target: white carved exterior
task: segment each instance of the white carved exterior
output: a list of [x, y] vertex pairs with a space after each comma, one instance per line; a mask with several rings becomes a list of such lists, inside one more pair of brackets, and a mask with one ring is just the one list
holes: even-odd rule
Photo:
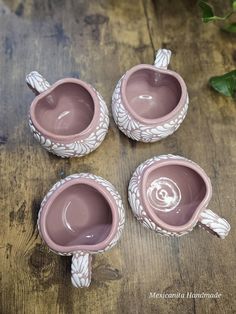
[[[82, 140], [78, 140], [65, 144], [54, 141], [51, 139], [46, 137], [38, 131], [30, 118], [29, 119], [29, 126], [32, 133], [35, 139], [48, 151], [62, 158], [67, 157], [81, 157], [90, 153], [99, 147], [108, 132], [109, 122], [108, 109], [104, 100], [100, 94], [92, 87], [95, 92], [97, 97], [99, 101], [99, 110], [100, 114], [99, 121], [96, 127], [96, 130], [91, 133], [88, 137]], [[45, 91], [51, 86], [42, 76], [42, 75], [35, 71], [34, 71], [26, 76], [26, 82], [35, 90], [40, 93]]]
[[110, 242], [104, 249], [93, 251], [72, 251], [67, 253], [55, 251], [50, 248], [51, 251], [57, 254], [64, 256], [68, 256], [73, 255], [72, 262], [72, 282], [74, 286], [79, 287], [86, 287], [90, 285], [91, 275], [88, 269], [89, 263], [89, 255], [104, 252], [110, 249], [117, 244], [123, 230], [125, 221], [125, 212], [121, 198], [119, 194], [115, 188], [111, 183], [104, 179], [98, 176], [92, 174], [86, 173], [80, 173], [71, 175], [57, 182], [49, 191], [44, 198], [41, 204], [40, 210], [38, 216], [38, 227], [40, 235], [43, 239], [40, 229], [39, 220], [40, 222], [40, 216], [44, 206], [53, 193], [60, 187], [67, 182], [73, 180], [73, 179], [84, 178], [90, 179], [95, 181], [106, 189], [115, 201], [118, 213], [118, 220], [119, 218], [118, 226], [116, 234]]
[[168, 66], [170, 62], [171, 55], [171, 51], [166, 49], [159, 49], [156, 54], [155, 60], [154, 63], [155, 67], [160, 68], [167, 69]]
[[[169, 236], [174, 236], [178, 237], [188, 233], [194, 228], [198, 221], [188, 230], [180, 232], [172, 232], [164, 229], [157, 225], [148, 215], [143, 204], [140, 196], [141, 194], [140, 188], [143, 171], [148, 167], [158, 161], [164, 160], [179, 159], [185, 160], [192, 163], [196, 165], [194, 162], [183, 157], [169, 154], [170, 155], [163, 155], [157, 156], [147, 160], [143, 163], [138, 166], [133, 175], [129, 183], [128, 192], [128, 197], [130, 205], [134, 215], [140, 223], [141, 223], [146, 227], [162, 235]], [[221, 238], [224, 238], [228, 233], [230, 229], [229, 223], [224, 219], [219, 216], [208, 209], [204, 209], [201, 213], [199, 218], [199, 222], [204, 226], [212, 230], [215, 234]]]
[[45, 91], [49, 88], [50, 88], [50, 83], [40, 74], [36, 71], [32, 71], [31, 73], [26, 76], [26, 81], [28, 85], [38, 93], [41, 93]]
[[223, 218], [219, 217], [219, 216], [209, 209], [205, 209], [200, 215], [200, 220], [199, 220], [202, 225], [203, 226], [199, 225], [201, 227], [205, 230], [207, 230], [206, 228], [210, 229], [222, 239], [224, 239], [228, 234], [231, 228], [229, 223]]
[[[146, 124], [142, 123], [135, 119], [125, 107], [122, 100], [121, 91], [121, 85], [124, 78], [125, 78], [126, 73], [118, 82], [112, 96], [112, 111], [114, 120], [117, 125], [122, 132], [127, 136], [132, 139], [137, 141], [148, 142], [155, 142], [160, 140], [170, 135], [175, 132], [183, 121], [187, 113], [189, 100], [188, 95], [187, 95], [185, 104], [178, 114], [173, 118], [163, 123], [159, 124]], [[155, 67], [163, 69], [166, 69], [170, 60], [171, 52], [165, 49], [160, 49], [157, 53], [155, 63]]]
[[82, 252], [77, 252], [72, 256], [71, 269], [71, 281], [74, 287], [79, 288], [85, 287], [89, 287], [91, 280], [91, 267], [90, 265], [91, 261], [91, 257], [88, 253]]

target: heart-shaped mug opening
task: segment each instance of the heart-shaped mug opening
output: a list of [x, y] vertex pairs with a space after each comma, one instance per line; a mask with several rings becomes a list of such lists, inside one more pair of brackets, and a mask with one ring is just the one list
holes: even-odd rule
[[166, 229], [172, 231], [182, 231], [187, 230], [197, 222], [200, 213], [202, 209], [205, 209], [211, 197], [212, 190], [210, 180], [202, 169], [197, 165], [189, 161], [175, 160], [169, 160], [167, 161], [157, 162], [144, 171], [142, 179], [142, 194], [141, 196], [146, 210], [150, 216], [157, 224]]
[[46, 91], [36, 97], [31, 106], [30, 111], [30, 115], [33, 123], [38, 130], [47, 137], [58, 139], [67, 139], [75, 137], [77, 135], [83, 135], [91, 126], [99, 116], [98, 108], [99, 106], [97, 97], [94, 90], [86, 83], [77, 79], [69, 78], [61, 80], [54, 84]]
[[40, 217], [39, 225], [42, 236], [50, 248], [58, 252], [71, 252], [81, 250], [96, 250], [105, 248], [114, 236], [116, 232], [118, 221], [117, 213], [114, 202], [106, 189], [93, 180], [85, 178], [79, 178], [65, 183], [53, 193], [43, 207]]
[[156, 67], [149, 65], [138, 65], [129, 70], [124, 77], [121, 87], [121, 92], [123, 100], [125, 106], [132, 115], [135, 118], [141, 122], [146, 123], [151, 123], [160, 122], [163, 120], [167, 119], [177, 111], [181, 105], [184, 105], [187, 97], [187, 91], [186, 86], [182, 78], [176, 73], [169, 70], [157, 69]]

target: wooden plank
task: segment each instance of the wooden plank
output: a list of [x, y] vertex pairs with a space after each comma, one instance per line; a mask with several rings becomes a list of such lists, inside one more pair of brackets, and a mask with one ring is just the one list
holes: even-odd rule
[[[236, 312], [235, 247], [235, 199], [236, 151], [235, 104], [231, 99], [218, 95], [207, 86], [207, 81], [210, 76], [223, 73], [235, 68], [235, 39], [219, 31], [218, 26], [212, 24], [204, 25], [199, 18], [196, 1], [133, 1], [75, 1], [32, 1], [7, 0], [0, 2], [0, 99], [1, 113], [0, 117], [1, 229], [1, 313], [154, 313], [232, 313]], [[153, 63], [154, 50], [161, 46], [169, 48], [173, 51], [171, 67], [182, 75], [188, 86], [190, 97], [190, 109], [183, 126], [172, 136], [158, 143], [152, 144], [135, 143], [121, 134], [112, 120], [108, 135], [100, 148], [85, 158], [79, 159], [63, 160], [47, 153], [32, 138], [27, 125], [27, 111], [34, 96], [25, 84], [24, 77], [31, 69], [39, 70], [51, 83], [65, 76], [79, 77], [95, 86], [101, 92], [110, 108], [111, 95], [116, 82], [125, 71], [137, 63]], [[74, 289], [70, 282], [70, 258], [58, 256], [50, 252], [42, 243], [36, 227], [37, 214], [42, 198], [54, 182], [67, 175], [81, 171], [97, 174], [109, 180], [117, 187], [125, 203], [127, 222], [123, 236], [117, 247], [106, 253], [97, 255], [93, 262], [93, 282], [89, 289]], [[214, 191], [211, 208], [228, 219], [233, 227], [227, 240], [221, 241], [196, 228], [192, 233], [179, 239], [163, 238], [145, 229], [134, 220], [127, 202], [127, 186], [129, 178], [137, 165], [151, 156], [164, 153], [181, 154], [199, 163], [211, 177]], [[189, 292], [218, 292], [222, 294], [221, 299], [172, 299], [166, 300], [149, 298], [149, 292]], [[222, 0], [217, 2], [217, 8], [227, 9], [227, 3]]]

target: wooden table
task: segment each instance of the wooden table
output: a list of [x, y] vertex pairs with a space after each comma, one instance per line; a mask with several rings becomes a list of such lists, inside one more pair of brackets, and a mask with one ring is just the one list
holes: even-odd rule
[[[196, 1], [150, 1], [133, 0], [125, 1], [106, 0], [78, 1], [38, 1], [0, 0], [0, 120], [1, 236], [1, 288], [2, 300], [0, 312], [4, 314], [32, 313], [130, 313], [236, 313], [236, 248], [235, 182], [236, 172], [236, 106], [233, 100], [220, 95], [210, 89], [207, 83], [208, 78], [234, 69], [236, 61], [235, 38], [221, 32], [217, 24], [203, 24], [200, 19]], [[67, 76], [78, 77], [89, 82], [101, 92], [110, 108], [111, 96], [116, 82], [127, 69], [139, 63], [153, 63], [155, 49], [165, 47], [173, 51], [171, 68], [180, 73], [186, 81], [190, 97], [190, 107], [186, 120], [176, 133], [165, 140], [152, 144], [135, 143], [119, 132], [112, 119], [109, 132], [103, 144], [89, 156], [79, 159], [60, 159], [42, 149], [31, 136], [27, 123], [27, 113], [34, 96], [24, 82], [25, 75], [32, 70], [38, 70], [51, 82]], [[90, 172], [105, 178], [115, 185], [123, 198], [126, 210], [126, 226], [121, 241], [112, 251], [95, 256], [93, 263], [93, 280], [89, 289], [74, 289], [70, 281], [70, 257], [60, 257], [50, 252], [42, 242], [37, 229], [36, 222], [41, 200], [50, 187], [59, 179], [75, 172]], [[127, 184], [132, 173], [138, 164], [154, 155], [170, 153], [183, 155], [199, 163], [211, 177], [214, 193], [209, 207], [228, 219], [233, 228], [227, 239], [220, 240], [197, 228], [190, 234], [178, 239], [162, 237], [144, 228], [134, 219], [127, 201]], [[213, 293], [217, 292], [223, 295], [219, 299], [163, 298], [150, 298], [150, 292], [163, 293]], [[229, 9], [227, 0], [216, 1], [219, 12]]]

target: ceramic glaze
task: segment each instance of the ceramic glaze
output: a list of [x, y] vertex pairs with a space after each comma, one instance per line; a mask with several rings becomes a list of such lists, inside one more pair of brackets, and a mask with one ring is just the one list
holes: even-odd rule
[[118, 83], [113, 94], [112, 103], [112, 110], [114, 119], [120, 130], [129, 137], [135, 140], [145, 142], [155, 142], [166, 137], [176, 131], [182, 122], [186, 115], [188, 107], [188, 97], [186, 85], [180, 75], [173, 71], [166, 70], [170, 59], [171, 51], [164, 49], [160, 49], [157, 54], [154, 66], [145, 64], [138, 65], [128, 70]]
[[81, 173], [72, 175], [56, 183], [44, 198], [39, 212], [38, 225], [41, 236], [46, 243], [53, 252], [63, 255], [73, 255], [72, 260], [72, 282], [75, 287], [85, 287], [89, 286], [91, 279], [91, 258], [90, 254], [94, 254], [108, 250], [116, 244], [120, 237], [124, 226], [124, 208], [120, 196], [113, 186], [107, 181], [97, 176], [90, 174]]
[[145, 226], [161, 234], [171, 236], [180, 236], [187, 233], [192, 230], [197, 223], [206, 230], [222, 238], [226, 237], [231, 227], [226, 220], [218, 216], [207, 208], [212, 195], [212, 188], [210, 180], [202, 168], [195, 163], [183, 157], [171, 155], [162, 155], [150, 159], [141, 164], [134, 173], [130, 181], [128, 190], [130, 205], [135, 216]]
[[43, 129], [53, 134], [60, 136], [72, 136], [81, 133], [88, 128], [92, 121], [95, 113], [95, 105], [94, 101], [87, 89], [76, 83], [69, 82], [61, 84], [54, 89], [45, 97], [39, 99], [31, 109], [31, 113]]
[[181, 192], [178, 186], [174, 181], [169, 178], [165, 177], [160, 177], [151, 181], [147, 188], [147, 198], [150, 206], [152, 206], [155, 210], [159, 211], [168, 212], [173, 210], [179, 205], [181, 198]]
[[74, 184], [61, 192], [56, 198], [51, 205], [47, 215], [47, 221], [46, 223], [47, 233], [54, 242], [60, 245], [72, 246], [75, 245], [85, 245], [98, 244], [107, 238], [111, 230], [112, 222], [112, 212], [110, 206], [105, 197], [94, 188], [87, 184]]
[[177, 78], [174, 77], [169, 74], [162, 73], [157, 71], [156, 69], [144, 68], [131, 71], [127, 74], [126, 81], [126, 85], [124, 81], [123, 92], [133, 112], [134, 112], [139, 116], [146, 119], [156, 119], [161, 118], [165, 116], [171, 112], [178, 104], [180, 100], [181, 96], [181, 86]]
[[[166, 205], [168, 205], [168, 214], [162, 213], [166, 211], [160, 211], [157, 207], [156, 215], [165, 222], [171, 225], [183, 225], [188, 222], [191, 218], [193, 214], [204, 199], [206, 195], [206, 184], [200, 175], [194, 170], [186, 166], [182, 165], [169, 165], [156, 168], [156, 166], [153, 170], [143, 177], [143, 185], [148, 187], [151, 181], [152, 182], [164, 177], [167, 178], [164, 182], [162, 180], [162, 188], [161, 192]], [[170, 204], [166, 204], [166, 199], [169, 200]], [[143, 195], [146, 200], [147, 194]], [[154, 206], [151, 204], [152, 208]]]
[[38, 95], [31, 104], [29, 115], [29, 122], [30, 128], [36, 140], [47, 150], [61, 157], [71, 157], [75, 156], [80, 157], [90, 153], [98, 147], [103, 141], [108, 130], [109, 122], [108, 111], [105, 103], [100, 94], [92, 87], [88, 84], [80, 80], [72, 78], [62, 79], [51, 86], [38, 72], [34, 71], [25, 77], [27, 83]]

